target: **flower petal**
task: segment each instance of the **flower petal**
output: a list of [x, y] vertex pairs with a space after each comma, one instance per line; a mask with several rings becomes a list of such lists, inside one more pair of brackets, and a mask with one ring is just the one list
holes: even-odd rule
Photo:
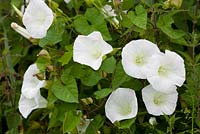
[[153, 77], [148, 77], [148, 80], [149, 82], [155, 90], [162, 92], [168, 93], [169, 92], [174, 92], [172, 91], [176, 90], [176, 86], [174, 84], [170, 79], [164, 78], [157, 76], [151, 76]]
[[123, 48], [122, 53], [122, 64], [124, 69], [127, 74], [135, 78], [144, 79], [148, 78], [147, 77], [146, 70], [148, 70], [148, 64], [151, 64], [150, 58], [153, 54], [160, 53], [160, 52], [157, 46], [153, 43], [149, 41], [144, 39], [139, 39], [141, 40], [134, 40], [130, 42]]
[[46, 83], [45, 80], [40, 80], [34, 75], [40, 72], [39, 71], [39, 70], [36, 64], [31, 64], [33, 65], [30, 65], [26, 72], [25, 71], [24, 78], [22, 86], [22, 94], [28, 98], [32, 98], [36, 95], [40, 88], [44, 87]]
[[176, 85], [180, 87], [181, 86], [182, 86], [185, 80], [185, 73], [186, 75], [184, 61], [177, 53], [167, 50], [165, 51], [166, 57], [167, 57], [169, 61], [170, 59], [172, 63], [170, 63], [174, 66], [171, 66], [171, 70], [174, 72], [172, 73], [168, 76]]
[[81, 64], [87, 65], [94, 69], [94, 70], [98, 70], [101, 65], [102, 61], [102, 57], [107, 54], [111, 52], [113, 50], [111, 46], [103, 40], [103, 39], [100, 33], [95, 31], [87, 36], [81, 35], [79, 35], [76, 39], [74, 43], [73, 50], [73, 60]]
[[53, 21], [53, 13], [52, 11], [46, 4], [43, 0], [30, 0], [30, 1], [26, 9], [22, 19], [23, 19], [23, 23], [27, 30], [33, 38], [42, 38], [46, 36], [47, 31], [51, 25]]
[[47, 103], [46, 99], [41, 96], [39, 92], [40, 91], [38, 91], [35, 97], [30, 99], [26, 97], [22, 94], [21, 94], [19, 102], [19, 110], [23, 117], [26, 118], [27, 118], [30, 113], [35, 109], [40, 108], [45, 108], [47, 104]]
[[125, 119], [129, 119], [135, 117], [137, 114], [138, 109], [137, 100], [135, 93], [135, 91], [131, 89], [127, 88], [119, 88], [112, 92], [112, 93], [109, 97], [105, 105], [105, 112], [108, 119], [113, 123], [116, 121], [119, 121]]
[[149, 114], [156, 115], [154, 116], [165, 115], [171, 115], [175, 110], [178, 97], [178, 94], [176, 90], [172, 91], [174, 92], [166, 93], [160, 92], [156, 90], [150, 85], [149, 85], [142, 89], [142, 98], [145, 104], [147, 110]]

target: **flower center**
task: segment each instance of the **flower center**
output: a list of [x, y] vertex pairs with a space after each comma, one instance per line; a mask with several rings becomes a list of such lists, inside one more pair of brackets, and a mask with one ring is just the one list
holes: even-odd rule
[[93, 56], [95, 59], [99, 59], [101, 57], [102, 53], [100, 50], [96, 50], [93, 54]]
[[143, 64], [144, 62], [144, 57], [142, 56], [138, 56], [140, 55], [136, 56], [135, 63], [139, 65]]
[[157, 94], [155, 95], [153, 100], [154, 104], [159, 105], [163, 103], [164, 102], [163, 98], [164, 100], [164, 96], [161, 94]]
[[121, 115], [126, 115], [130, 114], [132, 110], [130, 104], [126, 104], [126, 105], [121, 106], [119, 112]]
[[166, 67], [162, 66], [160, 66], [158, 70], [158, 74], [162, 76], [167, 75], [168, 71], [168, 69]]

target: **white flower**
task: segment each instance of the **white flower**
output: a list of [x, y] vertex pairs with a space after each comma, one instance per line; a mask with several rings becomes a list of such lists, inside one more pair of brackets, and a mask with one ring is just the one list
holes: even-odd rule
[[151, 59], [152, 60], [152, 64], [149, 67], [149, 72], [146, 74], [148, 74], [147, 79], [152, 86], [157, 90], [161, 92], [169, 92], [174, 91], [175, 88], [176, 90], [176, 85], [180, 87], [181, 86], [182, 86], [185, 80], [185, 69], [184, 60], [177, 54], [166, 49], [165, 54], [163, 53], [153, 55]]
[[150, 58], [153, 54], [160, 53], [159, 48], [153, 43], [147, 40], [143, 39], [138, 39], [140, 40], [134, 40], [125, 45], [125, 46], [122, 51], [122, 64], [124, 69], [127, 74], [135, 78], [144, 79], [148, 78], [147, 77], [146, 71], [148, 70], [148, 65], [152, 63], [152, 62], [150, 59]]
[[46, 36], [47, 31], [51, 25], [53, 21], [53, 13], [52, 11], [46, 4], [43, 0], [30, 0], [30, 1], [26, 9], [22, 19], [23, 23], [30, 35], [34, 38], [42, 38]]
[[35, 76], [38, 72], [39, 74], [39, 70], [36, 64], [31, 64], [33, 65], [30, 65], [26, 72], [25, 71], [22, 87], [22, 94], [28, 98], [32, 98], [38, 93], [36, 92], [40, 90], [40, 88], [44, 87], [46, 83], [45, 80], [40, 80]]
[[165, 115], [171, 115], [175, 110], [178, 97], [178, 94], [176, 90], [172, 91], [174, 92], [166, 93], [160, 92], [156, 90], [150, 85], [149, 85], [142, 89], [142, 97], [145, 104], [147, 110], [149, 114], [156, 115], [154, 116]]
[[22, 94], [21, 94], [19, 102], [19, 110], [23, 117], [26, 118], [27, 118], [30, 113], [34, 110], [40, 108], [45, 108], [47, 106], [47, 102], [45, 98], [40, 95], [40, 91], [37, 91], [37, 92], [34, 97], [30, 98], [28, 98]]
[[31, 64], [25, 73], [21, 91], [22, 92], [20, 97], [19, 104], [19, 110], [21, 114], [22, 114], [24, 118], [28, 118], [27, 117], [31, 112], [33, 110], [38, 108], [42, 108], [46, 107], [47, 102], [45, 98], [43, 98], [40, 94], [40, 88], [44, 87], [46, 83], [44, 80], [38, 80], [35, 74], [39, 73], [39, 70], [36, 64]]
[[135, 117], [137, 114], [138, 108], [137, 99], [135, 93], [135, 91], [131, 89], [127, 88], [119, 88], [112, 92], [112, 93], [109, 97], [105, 105], [105, 110], [106, 116], [113, 124], [115, 121], [119, 121], [125, 119], [129, 119]]
[[94, 70], [98, 70], [101, 65], [103, 56], [109, 53], [113, 50], [112, 46], [111, 46], [103, 40], [103, 39], [100, 32], [95, 31], [87, 36], [82, 35], [78, 35], [78, 36], [75, 40], [73, 48], [73, 59], [74, 61], [82, 64], [87, 65], [94, 69]]
[[64, 0], [65, 3], [68, 3], [72, 0]]

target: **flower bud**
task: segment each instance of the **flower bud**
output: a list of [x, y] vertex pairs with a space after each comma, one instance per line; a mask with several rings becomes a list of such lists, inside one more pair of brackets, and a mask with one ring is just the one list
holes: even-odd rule
[[170, 5], [178, 9], [181, 7], [183, 0], [170, 0]]
[[92, 104], [93, 103], [93, 99], [90, 97], [86, 98], [81, 99], [81, 101], [86, 105]]
[[163, 8], [166, 9], [173, 7], [174, 7], [178, 9], [181, 7], [183, 0], [168, 0], [164, 2]]
[[39, 56], [49, 56], [49, 55], [48, 51], [43, 49], [44, 50], [42, 50], [36, 55]]
[[11, 23], [11, 28], [12, 28], [18, 33], [24, 37], [30, 40], [31, 38], [31, 37], [27, 30], [16, 23], [14, 22]]
[[44, 73], [38, 73], [34, 75], [40, 80], [44, 80], [45, 78], [45, 77]]
[[149, 122], [152, 126], [156, 125], [157, 123], [156, 118], [154, 117], [150, 117]]
[[85, 2], [86, 2], [88, 6], [92, 6], [94, 2], [94, 0], [85, 0]]
[[48, 64], [47, 69], [48, 72], [52, 72], [54, 69], [55, 68], [51, 65], [49, 65]]

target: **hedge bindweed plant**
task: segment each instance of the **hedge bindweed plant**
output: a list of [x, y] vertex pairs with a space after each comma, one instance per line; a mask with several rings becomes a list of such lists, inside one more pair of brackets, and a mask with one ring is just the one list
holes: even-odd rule
[[[11, 133], [30, 134], [35, 133], [62, 134], [98, 134], [102, 133], [109, 134], [126, 134], [153, 133], [157, 134], [176, 133], [200, 133], [199, 93], [200, 85], [199, 43], [200, 37], [198, 28], [199, 26], [199, 1], [165, 0], [145, 0], [141, 1], [137, 0], [111, 0], [38, 0], [22, 1], [13, 0], [2, 3], [11, 4], [13, 8], [7, 8], [0, 5], [0, 16], [2, 35], [0, 42], [4, 45], [0, 61], [0, 76], [2, 91], [0, 92], [1, 104], [0, 116], [1, 118], [0, 124], [2, 128], [2, 133]], [[4, 11], [11, 13], [5, 16]]]

